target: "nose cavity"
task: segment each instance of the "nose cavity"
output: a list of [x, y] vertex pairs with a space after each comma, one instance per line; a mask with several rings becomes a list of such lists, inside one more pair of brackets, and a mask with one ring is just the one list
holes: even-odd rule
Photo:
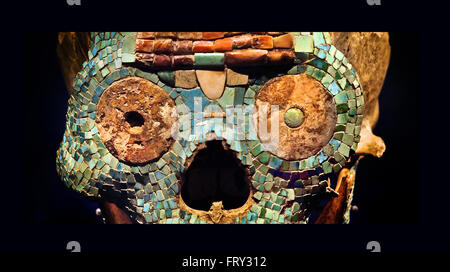
[[196, 70], [196, 75], [201, 89], [207, 98], [211, 100], [215, 100], [220, 98], [223, 94], [225, 86], [226, 78], [226, 72], [224, 71], [200, 70]]

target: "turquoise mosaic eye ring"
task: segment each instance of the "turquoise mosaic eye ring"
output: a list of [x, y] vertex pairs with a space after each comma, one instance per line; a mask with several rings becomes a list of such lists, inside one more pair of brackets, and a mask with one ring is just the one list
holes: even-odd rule
[[[330, 35], [325, 32], [302, 32], [249, 35], [233, 34], [201, 34], [177, 32], [107, 32], [91, 34], [92, 43], [88, 54], [89, 58], [75, 78], [66, 116], [66, 129], [57, 154], [57, 172], [68, 187], [89, 197], [115, 199], [134, 223], [308, 223], [314, 200], [327, 200], [335, 185], [336, 176], [358, 147], [363, 114], [364, 97], [357, 73], [343, 54], [332, 45]], [[233, 125], [244, 124], [244, 131], [235, 131], [232, 138], [221, 129], [227, 126], [225, 121], [205, 117], [207, 107], [215, 107], [225, 112], [229, 106], [254, 106], [266, 88], [285, 77], [292, 77], [300, 81], [307, 79], [325, 91], [330, 100], [322, 103], [333, 108], [333, 125], [330, 129], [330, 139], [307, 157], [295, 159], [295, 154], [287, 159], [265, 150], [256, 133], [249, 130], [251, 120], [245, 116], [233, 118]], [[165, 98], [171, 106], [182, 106], [194, 112], [195, 107], [201, 107], [201, 114], [178, 114], [175, 119], [188, 129], [180, 129], [179, 139], [167, 139], [166, 145], [148, 159], [136, 162], [119, 156], [101, 134], [101, 129], [110, 130], [111, 135], [118, 135], [112, 125], [101, 128], [97, 120], [102, 113], [99, 103], [113, 84], [133, 78], [145, 81], [164, 93]], [[195, 211], [187, 206], [181, 197], [182, 177], [198, 151], [207, 140], [206, 135], [212, 132], [222, 138], [247, 173], [251, 191], [247, 201], [241, 208], [231, 211], [212, 205], [210, 211]], [[300, 130], [307, 124], [310, 115], [301, 104], [287, 108], [281, 117], [283, 124], [293, 130]], [[220, 90], [208, 85], [199, 70], [223, 71]], [[150, 124], [158, 126], [160, 121], [149, 122], [144, 112], [133, 109], [143, 118], [138, 125], [125, 117], [125, 111], [122, 119], [128, 132]], [[153, 100], [141, 98], [146, 108], [151, 111]], [[213, 100], [206, 89], [220, 97]], [[132, 100], [127, 98], [116, 106], [123, 105]], [[127, 140], [124, 150], [129, 142], [126, 132], [122, 138]], [[123, 91], [125, 96], [131, 93]], [[294, 142], [301, 139], [289, 139]], [[136, 145], [142, 144], [138, 139]]]

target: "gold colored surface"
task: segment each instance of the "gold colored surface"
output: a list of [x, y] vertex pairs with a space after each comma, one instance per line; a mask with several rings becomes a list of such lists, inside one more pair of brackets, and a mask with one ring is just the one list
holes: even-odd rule
[[183, 200], [181, 196], [178, 197], [178, 205], [180, 209], [186, 212], [197, 215], [200, 219], [208, 223], [213, 224], [233, 224], [236, 217], [241, 217], [247, 214], [251, 207], [255, 203], [252, 197], [253, 193], [250, 191], [249, 197], [244, 205], [238, 208], [234, 209], [226, 210], [224, 209], [221, 201], [213, 203], [209, 211], [198, 210], [190, 208]]

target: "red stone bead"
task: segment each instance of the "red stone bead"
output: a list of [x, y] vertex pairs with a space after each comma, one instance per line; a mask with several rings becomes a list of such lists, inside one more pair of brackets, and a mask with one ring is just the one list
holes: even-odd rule
[[293, 50], [291, 50], [285, 49], [287, 50], [280, 49], [276, 49], [268, 52], [268, 62], [271, 64], [285, 64], [293, 62], [295, 58], [295, 55]]
[[176, 55], [172, 57], [173, 59], [173, 67], [192, 67], [194, 64], [194, 55]]
[[196, 53], [205, 53], [214, 52], [214, 42], [210, 41], [194, 41], [193, 44], [193, 52]]
[[244, 35], [237, 36], [231, 37], [231, 38], [233, 42], [233, 48], [236, 49], [248, 48], [252, 46], [252, 37], [250, 34], [246, 34]]
[[201, 40], [202, 38], [202, 32], [177, 32], [177, 37], [178, 39], [191, 40]]
[[174, 41], [173, 44], [173, 53], [178, 55], [191, 54], [192, 54], [193, 42], [190, 40], [181, 40], [179, 41]]
[[274, 49], [275, 48], [293, 48], [293, 35], [289, 33], [273, 38]]
[[236, 50], [229, 52], [225, 52], [225, 63], [230, 66], [248, 66], [255, 65], [264, 64], [266, 63], [268, 51], [267, 50], [255, 49], [245, 49], [243, 50]]
[[170, 56], [166, 55], [155, 55], [153, 66], [159, 68], [167, 68], [171, 67], [172, 62]]
[[173, 49], [172, 40], [170, 39], [155, 39], [153, 43], [153, 52], [158, 53], [169, 54], [171, 53]]
[[259, 36], [255, 36], [253, 37], [252, 46], [253, 48], [264, 49], [272, 49], [273, 47], [273, 40], [271, 36], [265, 35], [261, 35]]
[[138, 32], [137, 34], [137, 38], [150, 39], [155, 38], [155, 32]]
[[159, 38], [175, 38], [177, 36], [177, 32], [154, 32], [156, 37]]
[[218, 39], [224, 37], [225, 33], [226, 32], [203, 32], [202, 38], [206, 40]]
[[219, 52], [231, 51], [232, 49], [233, 43], [231, 38], [223, 38], [225, 39], [220, 39], [215, 41], [214, 44], [214, 51]]

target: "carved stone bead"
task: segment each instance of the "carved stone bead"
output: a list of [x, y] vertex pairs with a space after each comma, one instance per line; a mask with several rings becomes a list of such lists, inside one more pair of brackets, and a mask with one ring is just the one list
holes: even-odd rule
[[198, 40], [202, 39], [202, 32], [177, 32], [177, 37], [178, 39], [191, 40]]
[[155, 58], [155, 54], [151, 53], [152, 54], [146, 53], [136, 53], [136, 61], [143, 64], [147, 66], [153, 66], [153, 63]]
[[154, 32], [157, 39], [158, 38], [175, 38], [177, 36], [177, 32]]
[[233, 43], [231, 38], [223, 38], [225, 39], [220, 39], [215, 41], [214, 44], [214, 51], [219, 52], [231, 51], [233, 46]]
[[192, 52], [193, 42], [190, 40], [183, 40], [179, 41], [174, 41], [173, 44], [173, 53], [176, 54], [182, 55], [185, 54], [192, 54], [193, 50]]
[[273, 39], [271, 36], [265, 35], [261, 35], [259, 36], [254, 36], [252, 39], [252, 46], [253, 48], [264, 49], [272, 49], [273, 47]]
[[167, 68], [171, 67], [172, 62], [170, 56], [166, 55], [155, 55], [153, 66], [157, 68]]
[[169, 54], [171, 53], [173, 49], [172, 40], [170, 39], [155, 39], [153, 45], [153, 49], [154, 53], [165, 54]]
[[192, 67], [194, 64], [194, 55], [176, 55], [172, 57], [173, 59], [173, 67], [177, 67], [175, 68], [182, 67]]
[[226, 32], [205, 32], [201, 33], [203, 34], [203, 39], [208, 40], [218, 39], [224, 37], [225, 33]]
[[268, 51], [267, 50], [255, 49], [245, 49], [243, 50], [237, 50], [229, 52], [225, 52], [225, 62], [227, 65], [234, 66], [244, 66], [264, 64], [266, 63]]
[[155, 38], [155, 33], [157, 32], [138, 32], [137, 34], [137, 38], [146, 39], [151, 39]]
[[149, 53], [153, 52], [153, 40], [136, 39], [136, 49], [134, 49], [138, 52], [145, 52]]
[[273, 40], [274, 48], [293, 48], [293, 35], [291, 34], [286, 34], [276, 37], [274, 37]]
[[193, 42], [193, 49], [194, 53], [207, 53], [214, 52], [214, 43], [211, 41], [197, 41]]
[[250, 34], [247, 34], [238, 36], [231, 37], [231, 38], [233, 42], [233, 48], [235, 49], [239, 49], [248, 48], [252, 46], [252, 37]]
[[268, 62], [271, 64], [287, 64], [293, 62], [295, 58], [295, 54], [292, 50], [282, 49], [276, 49], [268, 52]]

